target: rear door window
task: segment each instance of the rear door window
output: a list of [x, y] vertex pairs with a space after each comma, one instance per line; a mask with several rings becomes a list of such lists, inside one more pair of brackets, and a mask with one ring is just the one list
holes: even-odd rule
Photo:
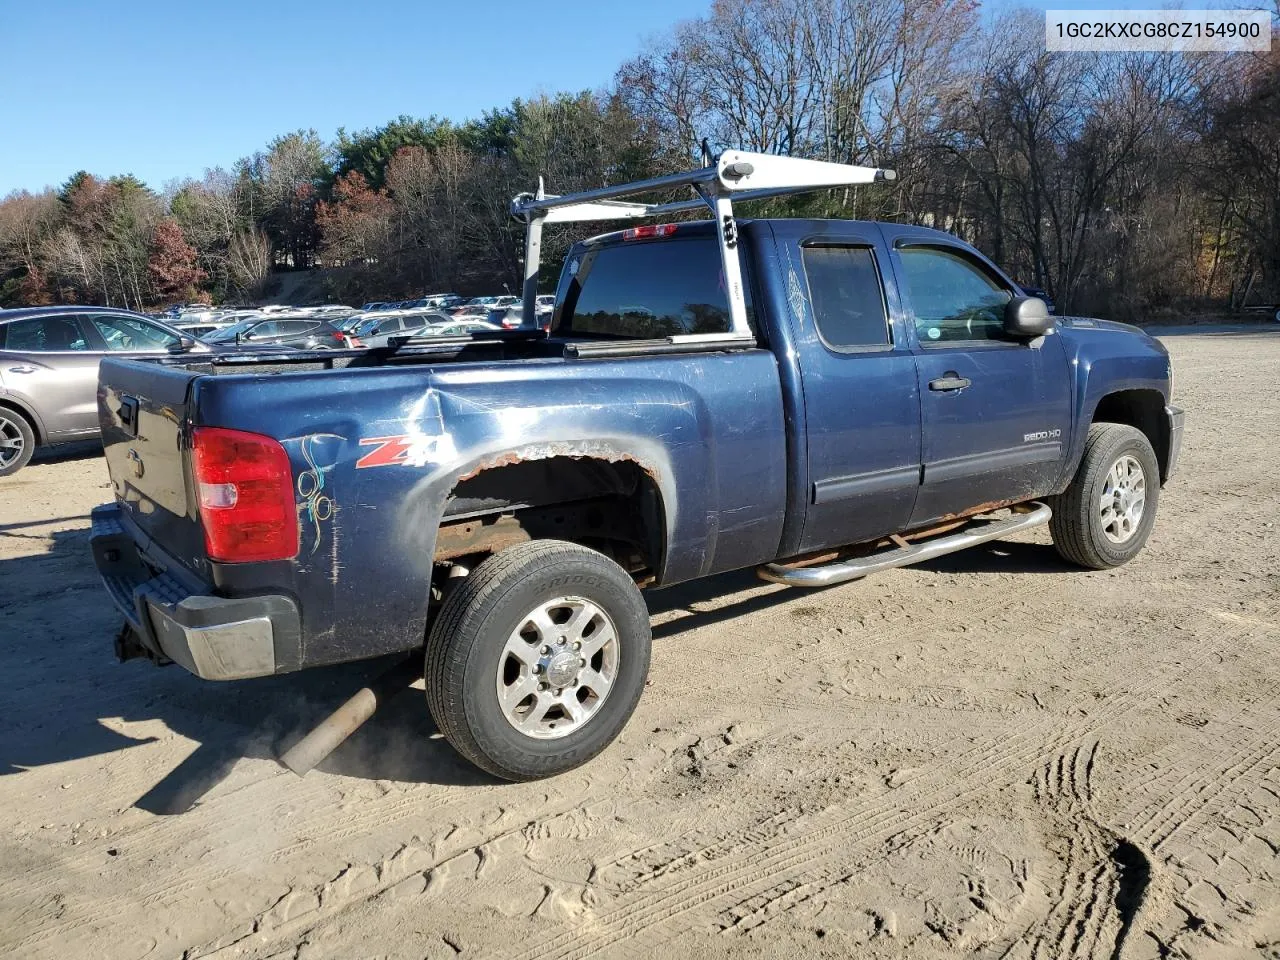
[[803, 249], [803, 259], [816, 326], [821, 337], [828, 346], [837, 350], [885, 348], [891, 345], [890, 329], [881, 281], [872, 248], [864, 246], [810, 246]]
[[566, 268], [571, 277], [556, 333], [630, 339], [655, 339], [688, 334], [713, 334], [730, 332], [729, 307], [718, 245], [712, 237], [625, 242], [598, 248], [572, 251]]

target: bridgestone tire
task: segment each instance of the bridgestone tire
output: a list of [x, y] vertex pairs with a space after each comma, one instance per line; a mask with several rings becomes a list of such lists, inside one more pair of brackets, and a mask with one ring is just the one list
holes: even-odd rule
[[[650, 658], [651, 636], [647, 606], [633, 580], [620, 566], [598, 552], [569, 542], [546, 540], [520, 544], [489, 557], [447, 595], [426, 643], [425, 686], [429, 708], [442, 734], [461, 755], [494, 776], [514, 782], [555, 776], [586, 763], [609, 745], [626, 725], [645, 686]], [[517, 730], [504, 713], [495, 687], [506, 641], [535, 607], [563, 596], [582, 598], [596, 605], [613, 621], [618, 643], [616, 676], [607, 696], [579, 728], [556, 739], [535, 739]]]
[[[1155, 521], [1160, 493], [1160, 473], [1157, 458], [1146, 436], [1134, 427], [1112, 423], [1095, 423], [1090, 426], [1083, 455], [1073, 480], [1065, 492], [1049, 501], [1053, 511], [1050, 529], [1055, 548], [1063, 559], [1086, 568], [1105, 569], [1122, 565], [1138, 554], [1146, 543]], [[1128, 455], [1140, 465], [1145, 481], [1145, 507], [1132, 535], [1123, 543], [1112, 542], [1104, 533], [1100, 502], [1108, 476], [1116, 463]]]
[[0, 407], [0, 440], [15, 440], [21, 443], [21, 448], [15, 459], [8, 460], [9, 449], [0, 450], [0, 477], [12, 475], [28, 464], [32, 457], [36, 446], [34, 432], [24, 416], [6, 407]]

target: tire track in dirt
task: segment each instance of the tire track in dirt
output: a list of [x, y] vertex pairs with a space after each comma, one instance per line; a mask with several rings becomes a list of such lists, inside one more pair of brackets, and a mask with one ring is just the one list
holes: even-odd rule
[[[1067, 853], [1063, 860], [1062, 878], [1052, 907], [1042, 922], [1024, 933], [1031, 941], [1031, 958], [1094, 958], [1116, 954], [1120, 947], [1121, 927], [1116, 907], [1120, 890], [1120, 870], [1112, 854], [1119, 838], [1099, 822], [1093, 806], [1093, 773], [1100, 742], [1094, 741], [1051, 759], [1034, 779], [1036, 798], [1067, 838]], [[1104, 952], [1104, 939], [1110, 942]]]
[[[1036, 778], [1036, 795], [1071, 834], [1056, 904], [1041, 925], [1022, 934], [1034, 937], [1031, 957], [1120, 957], [1127, 937], [1136, 924], [1153, 870], [1152, 864], [1164, 844], [1239, 789], [1259, 767], [1275, 761], [1280, 752], [1276, 733], [1280, 728], [1280, 682], [1268, 682], [1264, 694], [1220, 722], [1234, 725], [1250, 711], [1271, 718], [1217, 757], [1217, 764], [1198, 764], [1161, 793], [1167, 797], [1128, 819], [1120, 832], [1103, 825], [1093, 807], [1092, 773], [1098, 745], [1090, 750], [1087, 764], [1081, 765], [1081, 751], [1048, 764]], [[1104, 934], [1111, 947], [1103, 952]]]
[[[646, 870], [648, 883], [672, 873], [677, 874], [688, 866], [702, 866], [710, 860], [731, 856], [745, 846], [754, 849], [769, 846], [794, 823], [794, 817], [786, 812], [770, 818], [745, 834], [734, 832], [719, 842], [675, 858], [664, 868]], [[349, 907], [381, 893], [400, 882], [393, 870], [385, 881], [370, 885], [361, 898], [345, 899], [322, 895], [319, 889], [293, 893], [302, 900], [305, 926], [309, 929], [319, 926]], [[1010, 736], [1034, 740], [1044, 727], [1053, 727], [1052, 719], [1042, 714], [1030, 714], [1019, 719], [1012, 734], [989, 743], [973, 745], [963, 756], [971, 755], [978, 764], [988, 761], [1015, 766], [1021, 755], [1002, 759], [999, 740], [1008, 743]], [[1138, 702], [1134, 694], [1121, 691], [1121, 682], [1117, 681], [1100, 695], [1106, 703], [1108, 697], [1120, 696], [1116, 703], [1108, 703], [1106, 713], [1100, 708], [1076, 726], [1086, 731], [1095, 722], [1106, 722], [1113, 711], [1129, 709]], [[896, 809], [880, 811], [880, 820], [873, 822], [863, 829], [863, 840], [879, 835], [886, 837], [901, 833], [902, 817]], [[989, 788], [985, 781], [952, 800], [958, 803]], [[832, 875], [828, 872], [808, 878], [808, 885], [831, 881]], [[945, 800], [930, 810], [911, 818], [911, 822], [922, 820], [935, 809], [948, 804]], [[263, 918], [271, 914], [269, 909], [252, 921], [255, 928], [260, 928], [264, 922]], [[828, 836], [843, 829], [844, 825], [838, 823], [824, 831], [822, 836]], [[1059, 738], [1075, 734], [1075, 727], [1069, 727]], [[889, 793], [895, 801], [902, 796], [900, 789]], [[923, 774], [916, 774], [907, 784], [925, 779]], [[863, 814], [873, 817], [877, 812], [874, 807]], [[802, 850], [799, 857], [806, 858], [810, 855]], [[403, 798], [405, 804], [415, 802], [408, 798]], [[790, 888], [795, 889], [802, 884], [798, 883]], [[641, 890], [642, 884], [632, 889]]]
[[[260, 849], [261, 837], [251, 832], [235, 837], [212, 858], [220, 867], [203, 864], [183, 870], [176, 881], [172, 872], [149, 872], [150, 880], [123, 894], [112, 894], [96, 902], [93, 908], [69, 917], [60, 909], [38, 919], [15, 946], [32, 951], [53, 941], [68, 942], [85, 930], [105, 925], [123, 906], [140, 903], [149, 910], [159, 908], [243, 875], [242, 859], [254, 856], [272, 863], [286, 861], [310, 847], [320, 838], [332, 849], [345, 840], [380, 835], [410, 817], [432, 821], [437, 838], [424, 869], [432, 869], [529, 827], [529, 822], [491, 832], [473, 822], [492, 815], [493, 807], [477, 804], [473, 790], [451, 788], [433, 797], [415, 789], [391, 800], [360, 802], [354, 815], [350, 803], [337, 805], [330, 802], [331, 787], [318, 780], [301, 800], [296, 794], [259, 796], [292, 775], [281, 772], [268, 776], [199, 807], [203, 815], [187, 822], [175, 833], [173, 818], [156, 818], [129, 836], [127, 844], [117, 835], [111, 842], [140, 851], [149, 861], [172, 856], [176, 861], [186, 845], [203, 837], [210, 826], [208, 818], [227, 823], [262, 817], [264, 806], [276, 808], [306, 806], [327, 811], [322, 817], [292, 823], [286, 843], [265, 853]], [[311, 927], [354, 904], [379, 894], [407, 878], [391, 870], [382, 883], [382, 860], [375, 863], [336, 861], [330, 872], [375, 871], [380, 881], [366, 885], [363, 896], [355, 899], [334, 896], [331, 881], [315, 885], [292, 885], [284, 903], [278, 900], [260, 913], [229, 921], [230, 927], [245, 926], [258, 930], [267, 919], [287, 912], [289, 921], [304, 917]], [[611, 786], [605, 779], [588, 773], [585, 777], [569, 775], [549, 785], [540, 808], [542, 817], [553, 818], [596, 799]], [[96, 863], [94, 851], [88, 850], [75, 857], [52, 864], [40, 871], [45, 887], [68, 872], [91, 871]], [[668, 754], [658, 754], [611, 772], [617, 777], [634, 774], [663, 762]], [[0, 884], [0, 897], [8, 897], [26, 886], [21, 876]], [[460, 850], [451, 848], [449, 840], [461, 831], [465, 839]], [[504, 808], [489, 827], [508, 822]], [[414, 859], [420, 859], [421, 848], [410, 845]], [[442, 845], [448, 852], [436, 863]], [[574, 789], [585, 782], [586, 789]]]
[[[878, 839], [883, 840], [982, 793], [1001, 783], [1012, 783], [1030, 762], [1059, 752], [1081, 738], [1096, 737], [1099, 731], [1150, 700], [1152, 691], [1125, 691], [1122, 680], [1116, 677], [1084, 720], [1057, 728], [1052, 720], [1035, 718], [1014, 731], [971, 750], [931, 774], [924, 774], [868, 804], [837, 812], [834, 820], [762, 850], [759, 843], [744, 843], [745, 852], [728, 863], [704, 869], [695, 857], [692, 877], [675, 876], [670, 882], [625, 898], [609, 912], [595, 919], [589, 934], [565, 933], [518, 955], [523, 960], [582, 957], [635, 934], [640, 928], [664, 924], [728, 893], [742, 900], [752, 887], [778, 882], [773, 878], [828, 856], [837, 843], [846, 851]], [[1184, 681], [1194, 667], [1209, 660], [1222, 646], [1239, 642], [1242, 631], [1190, 651], [1189, 661], [1162, 687], [1167, 690]], [[801, 883], [824, 883], [836, 875], [829, 868]], [[903, 819], [902, 807], [917, 811]], [[972, 784], [956, 791], [955, 782]]]

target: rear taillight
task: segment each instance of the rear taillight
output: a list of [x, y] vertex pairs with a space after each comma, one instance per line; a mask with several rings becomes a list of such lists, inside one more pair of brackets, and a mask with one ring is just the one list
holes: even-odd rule
[[519, 318], [504, 317], [501, 321], [501, 326], [505, 329], [514, 329], [521, 326], [522, 320]]
[[342, 332], [334, 331], [332, 335], [332, 338], [340, 343], [345, 342], [345, 336]]
[[206, 547], [210, 559], [222, 562], [245, 562], [290, 559], [298, 553], [299, 537], [292, 476], [288, 455], [283, 446], [271, 437], [225, 428], [199, 427], [193, 431], [192, 454], [200, 517], [204, 526]]

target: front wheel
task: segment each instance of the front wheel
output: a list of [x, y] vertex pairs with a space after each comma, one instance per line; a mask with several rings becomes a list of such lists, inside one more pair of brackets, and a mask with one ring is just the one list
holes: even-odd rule
[[534, 541], [509, 548], [486, 559], [448, 595], [431, 630], [426, 649], [425, 680], [428, 703], [438, 727], [458, 752], [481, 768], [506, 780], [529, 780], [555, 775], [583, 764], [603, 750], [623, 729], [639, 700], [648, 672], [651, 638], [647, 606], [630, 576], [612, 560], [588, 548], [562, 541]]
[[1051, 501], [1053, 512], [1050, 528], [1055, 547], [1064, 559], [1090, 569], [1106, 569], [1126, 563], [1142, 550], [1154, 524], [1160, 491], [1159, 464], [1150, 443], [1142, 432], [1125, 424], [1095, 423], [1090, 426], [1081, 462], [1068, 489]]

